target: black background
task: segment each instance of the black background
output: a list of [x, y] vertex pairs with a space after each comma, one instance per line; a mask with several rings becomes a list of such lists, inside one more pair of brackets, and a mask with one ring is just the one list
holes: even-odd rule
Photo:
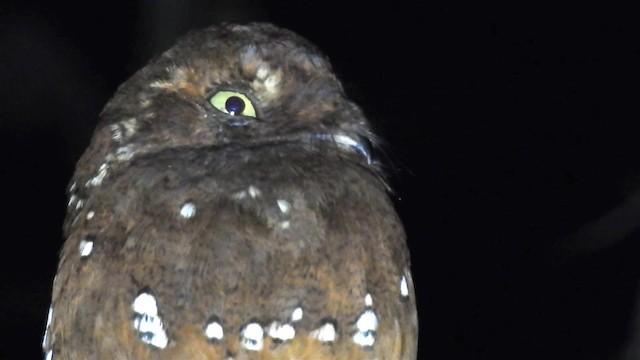
[[118, 85], [188, 30], [223, 21], [271, 21], [302, 34], [328, 54], [349, 95], [363, 107], [386, 142], [381, 153], [395, 191], [394, 198], [408, 233], [420, 314], [420, 359], [617, 359], [632, 327], [639, 271], [640, 204], [596, 229], [588, 225], [635, 195], [640, 183], [639, 41], [633, 9], [523, 5], [509, 7], [484, 5], [455, 6], [439, 1], [410, 6], [407, 2], [383, 2], [385, 6], [357, 5], [346, 2], [154, 1], [88, 2], [84, 5], [61, 2], [24, 3], [0, 2], [0, 165], [3, 249], [0, 255], [0, 359], [38, 359], [58, 251], [63, 241], [61, 231], [66, 202], [65, 189], [76, 161], [88, 143], [99, 112]]

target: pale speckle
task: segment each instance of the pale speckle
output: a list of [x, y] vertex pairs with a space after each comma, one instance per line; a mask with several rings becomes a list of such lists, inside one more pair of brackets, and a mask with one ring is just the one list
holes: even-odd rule
[[123, 140], [131, 136], [136, 133], [137, 127], [137, 122], [136, 118], [129, 118], [118, 123], [109, 125], [109, 129], [111, 130], [112, 134], [112, 139], [121, 144]]
[[52, 322], [53, 316], [53, 308], [54, 307], [50, 306], [48, 312], [45, 330], [42, 343], [42, 347], [44, 350], [47, 344], [49, 333], [49, 329]]
[[222, 340], [224, 333], [221, 324], [216, 321], [213, 321], [208, 324], [207, 325], [205, 329], [205, 336], [210, 340], [212, 340], [217, 341]]
[[117, 124], [112, 124], [108, 126], [112, 134], [112, 139], [118, 142], [121, 142], [123, 138], [122, 133], [122, 132], [119, 125]]
[[180, 212], [180, 216], [184, 218], [192, 218], [196, 213], [196, 208], [194, 204], [190, 202], [187, 202], [181, 207]]
[[402, 297], [406, 297], [409, 295], [409, 291], [406, 278], [407, 277], [403, 276], [401, 277], [400, 286], [400, 292]]
[[89, 180], [86, 185], [89, 186], [97, 186], [101, 185], [102, 181], [103, 181], [107, 174], [108, 165], [105, 163], [100, 166], [98, 170], [98, 174]]
[[167, 81], [163, 80], [159, 80], [152, 82], [149, 86], [152, 88], [157, 88], [162, 89], [171, 88], [173, 84]]
[[125, 131], [124, 134], [127, 138], [133, 135], [137, 130], [137, 119], [134, 117], [127, 119], [120, 122]]
[[73, 205], [77, 200], [79, 198], [75, 195], [71, 195], [69, 198], [68, 205], [69, 207]]
[[45, 356], [45, 360], [52, 360], [53, 358], [53, 350], [49, 350]]
[[89, 211], [86, 216], [86, 218], [87, 220], [91, 220], [95, 215], [95, 211]]
[[117, 161], [123, 162], [124, 161], [128, 161], [132, 159], [134, 155], [133, 146], [129, 145], [123, 147], [121, 147], [116, 150], [116, 157]]
[[274, 74], [266, 78], [264, 82], [265, 89], [270, 93], [274, 93], [278, 90], [277, 88], [280, 82], [280, 77]]
[[152, 101], [148, 99], [144, 99], [140, 101], [140, 105], [142, 108], [146, 108], [150, 106], [152, 102], [150, 102]]
[[69, 189], [69, 192], [73, 192], [77, 189], [77, 185], [76, 182], [73, 182]]
[[236, 200], [240, 200], [244, 199], [247, 195], [247, 192], [244, 190], [237, 192], [232, 195], [232, 198]]
[[88, 238], [81, 240], [81, 241], [79, 245], [79, 251], [81, 258], [85, 258], [91, 254], [93, 248], [94, 242]]
[[280, 221], [280, 225], [279, 223], [281, 229], [288, 229], [290, 226], [290, 221], [282, 221], [281, 223]]
[[232, 198], [236, 200], [241, 200], [245, 198], [246, 198], [248, 194], [250, 197], [255, 199], [257, 197], [261, 195], [261, 191], [257, 188], [253, 186], [249, 186], [246, 190], [239, 191], [233, 194]]
[[294, 322], [301, 320], [303, 316], [303, 310], [301, 307], [297, 307], [292, 313], [291, 317], [291, 321]]
[[287, 214], [290, 210], [291, 205], [290, 204], [289, 202], [285, 200], [279, 199], [277, 202], [279, 208], [282, 213]]
[[137, 296], [132, 305], [133, 310], [137, 314], [134, 320], [134, 327], [137, 331], [141, 340], [145, 343], [164, 350], [168, 343], [168, 338], [165, 330], [164, 330], [162, 321], [158, 316], [157, 304], [154, 296], [148, 293], [144, 292]]
[[372, 297], [370, 293], [367, 293], [364, 299], [365, 305], [365, 306], [370, 307], [374, 304], [373, 303]]
[[76, 210], [80, 210], [84, 205], [84, 200], [78, 200], [75, 207]]
[[269, 72], [269, 68], [268, 64], [264, 63], [263, 63], [259, 65], [256, 72], [256, 78], [262, 80], [266, 78]]
[[275, 340], [282, 341], [287, 341], [292, 340], [295, 336], [295, 329], [289, 324], [282, 324], [278, 322], [272, 322], [268, 329], [268, 335]]
[[364, 347], [368, 347], [372, 346], [375, 342], [375, 331], [378, 325], [378, 320], [376, 314], [371, 310], [366, 310], [358, 319], [356, 323], [357, 332], [353, 336], [353, 341], [358, 345]]
[[322, 342], [331, 342], [335, 341], [336, 337], [336, 331], [334, 325], [331, 323], [326, 323], [320, 327], [310, 332], [309, 336]]
[[249, 186], [248, 190], [248, 194], [253, 198], [257, 198], [256, 197], [261, 195], [261, 191], [257, 188], [253, 186]]
[[241, 331], [241, 340], [242, 346], [248, 350], [253, 351], [260, 351], [263, 347], [263, 343], [264, 331], [262, 327], [257, 323], [250, 323]]

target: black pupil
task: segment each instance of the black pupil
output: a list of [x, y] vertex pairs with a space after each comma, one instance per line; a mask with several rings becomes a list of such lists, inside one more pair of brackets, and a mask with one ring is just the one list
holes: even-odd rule
[[226, 100], [225, 105], [225, 109], [232, 115], [241, 115], [245, 108], [245, 105], [244, 100], [239, 97], [235, 96], [231, 96]]

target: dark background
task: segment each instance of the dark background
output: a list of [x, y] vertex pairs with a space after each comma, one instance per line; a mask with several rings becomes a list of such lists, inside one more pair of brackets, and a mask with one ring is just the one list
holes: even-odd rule
[[[625, 341], [632, 336], [636, 290], [640, 276], [640, 190], [639, 43], [634, 9], [589, 7], [495, 6], [482, 5], [458, 7], [437, 1], [409, 7], [408, 2], [384, 2], [384, 7], [327, 1], [303, 2], [213, 1], [175, 1], [89, 2], [85, 5], [61, 2], [23, 3], [5, 0], [0, 5], [0, 163], [3, 246], [0, 261], [0, 359], [37, 359], [62, 237], [61, 230], [66, 203], [65, 189], [76, 161], [88, 143], [100, 111], [117, 86], [186, 31], [222, 21], [270, 21], [293, 30], [310, 39], [329, 55], [350, 96], [362, 106], [386, 142], [382, 157], [394, 188], [396, 205], [407, 228], [420, 314], [420, 359], [622, 359]], [[640, 353], [629, 349], [627, 359], [640, 359]]]

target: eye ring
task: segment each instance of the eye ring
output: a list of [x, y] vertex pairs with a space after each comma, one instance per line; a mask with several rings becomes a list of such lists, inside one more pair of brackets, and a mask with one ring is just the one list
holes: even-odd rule
[[255, 108], [251, 100], [245, 95], [237, 91], [221, 90], [213, 94], [209, 99], [210, 104], [218, 110], [228, 115], [235, 116], [241, 116], [257, 118]]

